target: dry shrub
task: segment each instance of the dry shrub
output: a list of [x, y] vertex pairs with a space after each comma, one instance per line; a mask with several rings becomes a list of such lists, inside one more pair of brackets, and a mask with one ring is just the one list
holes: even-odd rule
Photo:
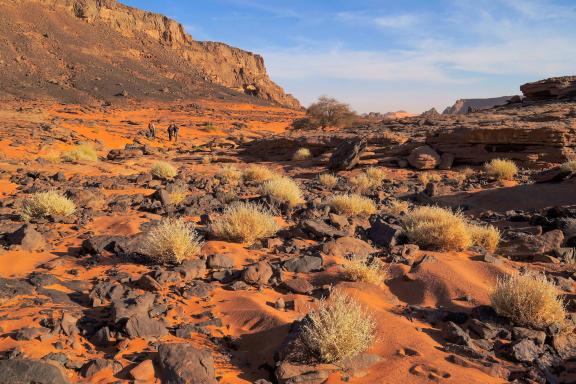
[[491, 295], [491, 301], [494, 308], [499, 314], [508, 317], [517, 324], [542, 329], [551, 325], [557, 325], [564, 326], [566, 314], [564, 306], [555, 284], [547, 280], [545, 276], [541, 274], [515, 274], [511, 276], [499, 279]]
[[473, 245], [481, 246], [492, 252], [497, 248], [500, 238], [500, 233], [498, 229], [489, 225], [484, 226], [470, 223], [461, 212], [452, 212], [451, 210], [435, 206], [422, 206], [411, 210], [404, 218], [404, 222], [408, 237], [411, 241], [425, 249], [451, 251], [459, 251], [464, 250]]
[[367, 176], [372, 182], [373, 186], [377, 186], [381, 185], [388, 175], [386, 171], [382, 168], [372, 167], [368, 167], [365, 172]]
[[60, 152], [52, 150], [45, 154], [46, 155], [41, 156], [41, 160], [42, 159], [47, 162], [53, 164], [58, 164], [62, 160]]
[[177, 205], [183, 202], [186, 198], [188, 196], [189, 190], [187, 186], [182, 184], [174, 184], [168, 191], [168, 197], [169, 203], [173, 205]]
[[384, 210], [386, 213], [392, 216], [400, 216], [407, 213], [409, 211], [410, 205], [407, 201], [392, 199], [387, 205]]
[[491, 252], [495, 252], [497, 248], [501, 238], [501, 234], [499, 230], [495, 227], [490, 225], [481, 225], [469, 224], [469, 229], [473, 244], [481, 247]]
[[96, 150], [92, 146], [88, 144], [80, 144], [73, 149], [62, 154], [62, 160], [68, 162], [91, 161], [98, 161], [98, 156]]
[[328, 205], [335, 210], [340, 213], [348, 215], [370, 215], [376, 212], [376, 207], [373, 201], [368, 198], [359, 195], [351, 194], [346, 195], [338, 195], [333, 197], [329, 200]]
[[466, 179], [470, 178], [475, 172], [472, 168], [468, 167], [463, 167], [460, 172], [464, 177]]
[[222, 214], [216, 217], [210, 226], [209, 230], [217, 237], [226, 240], [235, 242], [252, 243], [256, 240], [272, 236], [277, 232], [278, 226], [272, 214], [266, 209], [255, 204], [243, 202], [239, 202], [231, 205], [224, 210]]
[[268, 180], [272, 179], [279, 176], [275, 172], [268, 168], [260, 165], [251, 165], [243, 171], [243, 175], [244, 179], [250, 181], [261, 183]]
[[160, 264], [165, 263], [179, 263], [198, 254], [203, 244], [200, 237], [193, 228], [193, 226], [181, 219], [165, 219], [149, 231], [144, 239], [142, 247], [142, 253], [146, 255], [155, 262]]
[[286, 204], [290, 206], [295, 206], [303, 203], [304, 201], [303, 195], [301, 190], [297, 183], [292, 179], [288, 177], [278, 177], [265, 182], [262, 186], [262, 194], [277, 202]]
[[560, 168], [562, 171], [571, 172], [576, 172], [576, 160], [573, 160], [566, 162], [561, 165]]
[[469, 248], [472, 244], [472, 238], [466, 220], [460, 212], [455, 213], [449, 210], [433, 206], [422, 206], [411, 210], [404, 218], [408, 238], [414, 243], [425, 249], [442, 250], [463, 250]]
[[228, 184], [233, 185], [237, 185], [240, 181], [242, 177], [242, 173], [237, 167], [230, 165], [226, 165], [221, 167], [218, 171], [215, 176], [220, 180]]
[[418, 178], [422, 185], [426, 186], [428, 183], [433, 182], [438, 182], [441, 180], [441, 176], [439, 174], [430, 172], [422, 172], [418, 174]]
[[364, 173], [361, 173], [357, 175], [352, 177], [348, 180], [350, 184], [357, 193], [363, 193], [370, 190], [373, 186], [373, 184], [369, 177]]
[[152, 175], [160, 179], [168, 180], [174, 178], [177, 174], [177, 169], [168, 162], [158, 161], [152, 165], [151, 171]]
[[518, 169], [516, 165], [513, 161], [505, 159], [494, 159], [485, 164], [485, 169], [488, 176], [496, 178], [498, 180], [512, 180], [517, 173]]
[[372, 314], [365, 309], [358, 301], [339, 291], [333, 291], [329, 299], [320, 301], [318, 307], [309, 313], [305, 319], [302, 330], [302, 340], [307, 349], [315, 355], [322, 363], [335, 363], [347, 358], [351, 358], [367, 350], [375, 339], [376, 323]]
[[339, 180], [337, 176], [330, 174], [322, 174], [318, 176], [318, 181], [325, 187], [330, 189], [335, 187], [338, 183]]
[[312, 157], [312, 155], [309, 149], [307, 148], [299, 148], [294, 154], [292, 158], [294, 161], [298, 161], [308, 159]]
[[364, 259], [352, 259], [345, 261], [342, 267], [344, 276], [351, 281], [360, 281], [378, 285], [382, 284], [388, 274], [388, 268], [382, 263], [376, 259], [370, 262]]
[[59, 193], [55, 191], [49, 191], [45, 192], [41, 192], [35, 193], [23, 201], [21, 216], [26, 220], [33, 218], [40, 218], [52, 215], [64, 216], [68, 216], [74, 213], [76, 209], [74, 202]]

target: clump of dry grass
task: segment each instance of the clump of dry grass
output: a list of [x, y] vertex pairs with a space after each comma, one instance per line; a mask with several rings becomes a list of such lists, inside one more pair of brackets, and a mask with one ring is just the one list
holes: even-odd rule
[[231, 205], [224, 210], [222, 214], [216, 217], [208, 229], [217, 237], [226, 240], [236, 242], [252, 243], [256, 240], [272, 236], [277, 232], [278, 226], [272, 214], [267, 210], [255, 204], [243, 202], [239, 202]]
[[472, 240], [473, 244], [481, 247], [491, 252], [495, 252], [497, 248], [501, 238], [501, 234], [499, 230], [495, 227], [490, 225], [481, 225], [469, 224], [468, 226]]
[[564, 326], [566, 315], [564, 305], [555, 284], [547, 280], [545, 276], [541, 274], [515, 274], [508, 277], [498, 279], [497, 283], [491, 295], [491, 302], [496, 311], [501, 315], [508, 317], [517, 324], [542, 329], [551, 325], [557, 325]]
[[193, 226], [181, 219], [165, 219], [149, 231], [144, 239], [141, 251], [156, 263], [179, 263], [198, 254], [203, 244], [200, 237], [193, 228]]
[[404, 218], [404, 222], [406, 229], [406, 233], [410, 241], [425, 249], [451, 251], [459, 251], [464, 250], [474, 245], [481, 246], [488, 250], [493, 252], [496, 248], [500, 240], [500, 233], [497, 228], [489, 225], [483, 226], [470, 223], [460, 212], [452, 212], [451, 210], [435, 206], [422, 206], [409, 211]]
[[354, 188], [358, 193], [363, 193], [379, 186], [380, 186], [387, 175], [383, 169], [374, 167], [369, 167], [366, 171], [349, 178], [349, 182]]
[[576, 172], [576, 160], [572, 160], [562, 164], [560, 167], [561, 170], [567, 172]]
[[494, 159], [485, 164], [485, 170], [488, 176], [496, 178], [498, 180], [512, 180], [517, 173], [518, 169], [516, 165], [513, 161], [506, 159]]
[[61, 159], [61, 153], [57, 151], [53, 150], [52, 150], [47, 153], [46, 154], [41, 156], [40, 158], [47, 162], [52, 164], [56, 164], [60, 163]]
[[466, 220], [460, 212], [455, 213], [447, 209], [434, 206], [423, 206], [412, 209], [404, 218], [404, 222], [406, 229], [407, 235], [410, 241], [426, 249], [443, 250], [463, 250], [469, 248], [472, 244], [472, 238]]
[[382, 168], [372, 167], [368, 167], [365, 172], [367, 176], [374, 186], [378, 186], [381, 185], [388, 175], [386, 171]]
[[317, 308], [309, 313], [302, 328], [302, 340], [307, 349], [315, 355], [323, 363], [335, 363], [347, 358], [351, 358], [367, 350], [373, 342], [375, 338], [376, 323], [372, 314], [367, 311], [358, 301], [339, 291], [333, 291], [328, 300], [321, 300]]
[[338, 183], [339, 180], [337, 176], [330, 174], [322, 174], [318, 176], [318, 181], [325, 187], [330, 189], [335, 187]]
[[352, 259], [350, 260], [346, 260], [342, 266], [344, 277], [352, 281], [360, 281], [378, 285], [382, 284], [388, 275], [388, 268], [382, 263], [380, 261], [374, 260], [370, 262], [364, 259]]
[[265, 182], [262, 186], [262, 194], [269, 197], [274, 201], [292, 206], [300, 205], [304, 202], [303, 194], [298, 184], [292, 179], [288, 177], [278, 177]]
[[405, 214], [409, 211], [410, 205], [407, 201], [406, 201], [394, 199], [388, 203], [384, 209], [384, 211], [388, 214], [392, 216], [399, 216]]
[[59, 193], [55, 191], [48, 191], [35, 193], [23, 201], [21, 215], [25, 220], [36, 219], [52, 215], [63, 216], [68, 216], [74, 213], [76, 209], [74, 202]]
[[441, 180], [441, 176], [439, 174], [430, 172], [421, 172], [418, 174], [418, 178], [422, 185], [426, 186], [428, 183], [433, 182], [438, 182]]
[[369, 190], [373, 187], [373, 184], [369, 177], [364, 173], [360, 173], [360, 174], [353, 176], [348, 179], [349, 183], [357, 193], [364, 193]]
[[237, 167], [230, 165], [223, 165], [218, 171], [215, 176], [217, 178], [223, 182], [232, 185], [237, 185], [240, 181], [242, 177], [242, 173]]
[[468, 167], [463, 167], [460, 172], [464, 177], [466, 179], [470, 178], [475, 172], [472, 168]]
[[244, 179], [250, 181], [261, 183], [272, 179], [279, 176], [275, 172], [268, 168], [260, 165], [251, 165], [243, 171], [243, 175]]
[[80, 144], [72, 150], [65, 152], [61, 155], [62, 160], [68, 162], [91, 161], [98, 161], [98, 155], [95, 149], [91, 145], [87, 144]]
[[206, 155], [201, 157], [201, 163], [204, 164], [210, 164], [210, 163], [214, 162], [214, 157], [212, 156]]
[[173, 179], [177, 175], [177, 171], [175, 167], [170, 164], [170, 163], [162, 161], [158, 161], [152, 165], [151, 171], [152, 175], [160, 179], [167, 180]]
[[328, 205], [335, 210], [340, 213], [348, 215], [370, 215], [376, 212], [376, 207], [373, 201], [365, 197], [359, 195], [351, 194], [346, 195], [338, 195], [333, 197], [329, 200]]
[[294, 154], [292, 158], [294, 161], [298, 161], [308, 159], [312, 157], [312, 155], [309, 149], [307, 148], [299, 148]]
[[168, 197], [169, 203], [173, 205], [177, 205], [181, 203], [185, 200], [188, 195], [189, 191], [188, 187], [182, 184], [174, 184], [168, 191]]

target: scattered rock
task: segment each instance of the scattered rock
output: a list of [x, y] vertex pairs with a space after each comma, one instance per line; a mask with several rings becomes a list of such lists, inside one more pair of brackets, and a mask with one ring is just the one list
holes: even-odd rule
[[185, 344], [177, 343], [173, 344], [159, 344], [157, 362], [162, 383], [169, 384], [218, 384], [217, 380], [215, 379], [214, 362], [209, 350], [202, 350], [194, 348], [191, 344]]

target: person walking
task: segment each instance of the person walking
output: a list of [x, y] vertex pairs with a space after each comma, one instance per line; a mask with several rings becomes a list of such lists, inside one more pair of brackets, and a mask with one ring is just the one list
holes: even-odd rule
[[175, 140], [175, 142], [178, 142], [179, 128], [177, 125], [173, 124], [173, 133]]
[[168, 127], [167, 131], [168, 133], [169, 141], [172, 141], [173, 134], [173, 130], [174, 124], [170, 124]]
[[149, 136], [150, 139], [155, 139], [156, 137], [156, 128], [154, 122], [151, 121], [148, 126]]

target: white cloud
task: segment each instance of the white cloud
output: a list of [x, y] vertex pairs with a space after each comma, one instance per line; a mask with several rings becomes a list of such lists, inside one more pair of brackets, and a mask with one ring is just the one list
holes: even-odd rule
[[374, 18], [373, 21], [377, 26], [384, 28], [405, 28], [413, 26], [418, 23], [419, 17], [415, 15], [411, 14], [404, 14], [400, 15], [379, 17]]

